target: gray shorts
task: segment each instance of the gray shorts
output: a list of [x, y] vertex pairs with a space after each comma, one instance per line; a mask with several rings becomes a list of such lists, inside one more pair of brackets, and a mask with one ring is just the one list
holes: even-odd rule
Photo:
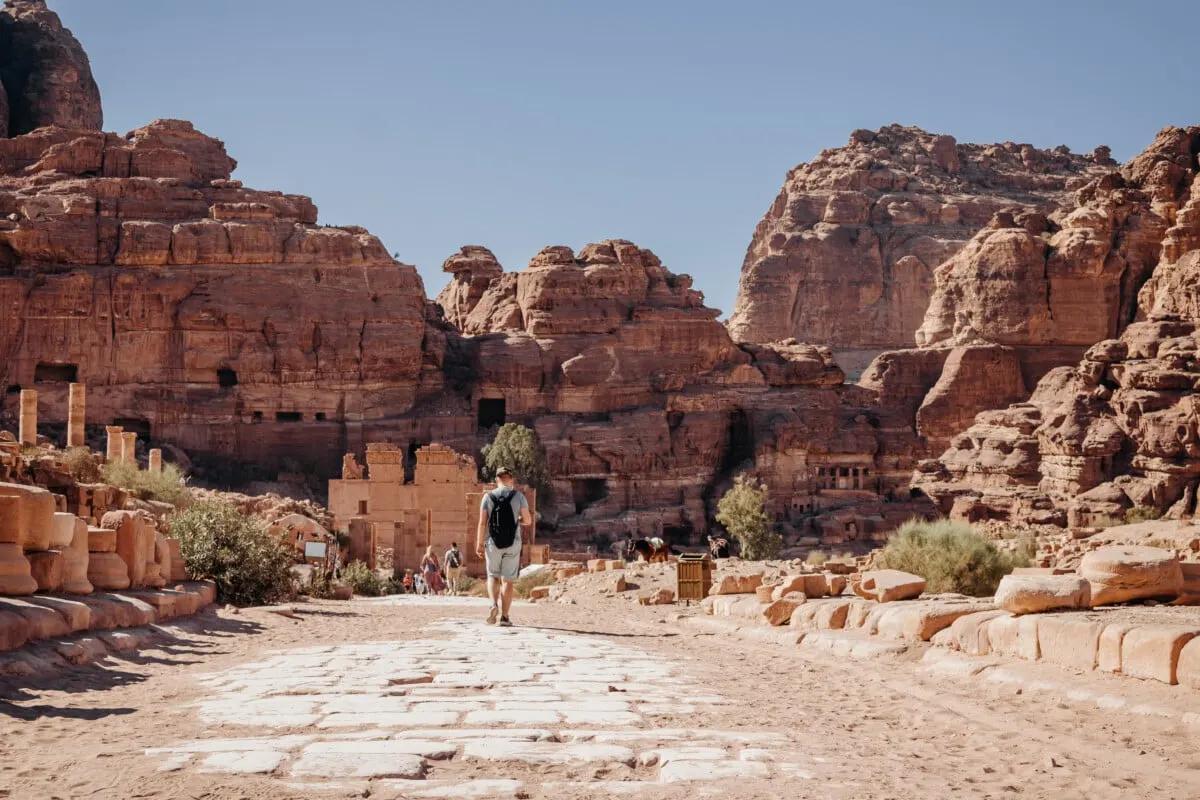
[[511, 581], [517, 579], [520, 567], [521, 538], [519, 534], [514, 540], [513, 544], [506, 548], [498, 548], [489, 536], [485, 544], [485, 559], [487, 575]]

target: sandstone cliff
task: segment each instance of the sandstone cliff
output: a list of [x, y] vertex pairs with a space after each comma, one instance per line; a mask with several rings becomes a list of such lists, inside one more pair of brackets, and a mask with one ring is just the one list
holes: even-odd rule
[[916, 128], [893, 125], [876, 131], [856, 130], [845, 147], [823, 151], [816, 159], [791, 170], [777, 199], [757, 226], [743, 265], [737, 302], [728, 324], [735, 341], [762, 342], [792, 337], [830, 346], [840, 354], [910, 346], [925, 313], [934, 283], [934, 270], [963, 247], [999, 211], [1011, 208], [1050, 210], [1062, 203], [1071, 191], [1111, 167], [1107, 148], [1100, 148], [1090, 157], [1078, 156], [1061, 147], [1051, 151], [1013, 143], [989, 145], [958, 144], [952, 136], [934, 135]]
[[[235, 165], [222, 144], [181, 121], [160, 120], [125, 136], [55, 126], [0, 141], [0, 301], [8, 311], [0, 320], [0, 370], [5, 387], [39, 386], [51, 417], [65, 400], [65, 379], [84, 381], [91, 387], [92, 420], [115, 420], [185, 448], [247, 459], [275, 459], [290, 451], [309, 459], [297, 441], [338, 449], [346, 437], [343, 427], [411, 409], [437, 346], [424, 347], [426, 310], [422, 284], [414, 268], [394, 262], [377, 239], [361, 229], [318, 226], [316, 206], [306, 197], [247, 189], [229, 176]], [[301, 434], [296, 423], [316, 423]], [[440, 387], [440, 372], [428, 389]]]
[[482, 422], [506, 419], [533, 425], [546, 445], [555, 491], [551, 509], [562, 533], [706, 531], [714, 497], [737, 470], [752, 470], [772, 487], [772, 515], [795, 535], [847, 540], [846, 523], [833, 512], [843, 509], [854, 538], [884, 527], [883, 516], [913, 513], [904, 502], [885, 508], [881, 496], [902, 493], [914, 451], [911, 433], [888, 437], [897, 427], [880, 423], [872, 395], [847, 385], [829, 350], [789, 341], [767, 345], [736, 345], [686, 275], [672, 274], [651, 252], [626, 241], [612, 240], [584, 246], [577, 254], [563, 246], [544, 248], [521, 272], [505, 273], [487, 249], [469, 245], [447, 260], [444, 269], [454, 276], [438, 298], [446, 319], [465, 337], [452, 341], [447, 358], [449, 372], [466, 376], [463, 381]]
[[[1195, 392], [1200, 376], [1196, 355], [1200, 308], [1194, 298], [1200, 271], [1200, 201], [1193, 191], [1200, 148], [1200, 128], [1166, 128], [1145, 152], [1121, 169], [1084, 187], [1059, 230], [1037, 234], [1041, 246], [1021, 255], [1033, 234], [1013, 227], [981, 233], [972, 244], [984, 251], [998, 235], [1019, 246], [999, 248], [1008, 255], [980, 260], [973, 271], [962, 262], [946, 266], [943, 299], [933, 302], [922, 333], [958, 341], [987, 337], [1008, 343], [1029, 342], [1036, 334], [1069, 337], [1080, 344], [1099, 339], [1076, 365], [1050, 370], [1026, 402], [980, 414], [938, 460], [923, 463], [915, 480], [948, 511], [974, 518], [991, 517], [1087, 524], [1103, 517], [1119, 518], [1135, 507], [1142, 513], [1188, 516], [1194, 512], [1200, 452]], [[996, 280], [997, 274], [1028, 275], [1024, 281]]]

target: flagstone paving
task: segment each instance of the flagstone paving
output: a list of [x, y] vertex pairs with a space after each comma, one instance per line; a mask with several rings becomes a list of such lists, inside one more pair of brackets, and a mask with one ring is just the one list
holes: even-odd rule
[[[808, 777], [808, 767], [787, 734], [770, 731], [656, 727], [656, 716], [694, 714], [729, 702], [689, 677], [684, 666], [601, 637], [524, 627], [498, 628], [475, 621], [447, 620], [428, 625], [416, 640], [323, 646], [284, 651], [200, 679], [211, 692], [195, 706], [202, 719], [224, 731], [244, 726], [248, 735], [206, 738], [145, 751], [160, 762], [160, 769], [270, 775], [296, 789], [354, 791], [359, 785], [390, 789], [406, 797], [509, 797], [587, 785], [597, 796], [636, 793], [643, 787], [683, 782]], [[604, 778], [612, 768], [623, 768], [623, 781]]]

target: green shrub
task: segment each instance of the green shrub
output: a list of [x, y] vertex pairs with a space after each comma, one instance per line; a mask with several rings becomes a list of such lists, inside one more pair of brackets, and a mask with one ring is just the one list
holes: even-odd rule
[[191, 495], [186, 485], [185, 476], [179, 468], [172, 464], [163, 464], [161, 472], [152, 472], [139, 469], [135, 463], [115, 462], [103, 465], [102, 474], [104, 482], [123, 488], [140, 499], [169, 503], [179, 508], [187, 506], [191, 500]]
[[519, 577], [513, 584], [515, 594], [522, 598], [527, 598], [533, 588], [554, 584], [555, 580], [554, 571], [549, 568], [545, 568], [527, 575]]
[[384, 581], [363, 562], [355, 560], [341, 568], [339, 580], [350, 586], [356, 595], [375, 597], [384, 593]]
[[62, 463], [70, 475], [77, 481], [81, 483], [96, 483], [102, 480], [101, 468], [97, 457], [88, 447], [72, 447], [65, 451], [62, 457]]
[[267, 533], [263, 525], [240, 512], [230, 504], [214, 501], [198, 502], [174, 515], [169, 520], [170, 534], [178, 539], [188, 573], [195, 578], [209, 578], [216, 581], [218, 596], [222, 601], [236, 605], [263, 605], [285, 599], [293, 594], [292, 555], [289, 549]]
[[927, 521], [914, 519], [907, 522], [891, 537], [877, 560], [877, 567], [904, 571], [925, 577], [929, 592], [954, 592], [974, 596], [987, 596], [994, 593], [1002, 577], [1018, 567], [1028, 566], [1031, 556], [1029, 542], [1023, 543], [1019, 551], [1002, 551], [967, 524], [948, 520]]
[[330, 573], [323, 568], [314, 566], [303, 588], [303, 593], [311, 598], [318, 599], [327, 599], [332, 597], [332, 579]]
[[735, 478], [734, 486], [719, 499], [716, 520], [739, 542], [741, 558], [748, 560], [763, 560], [777, 557], [783, 545], [782, 536], [773, 529], [765, 508], [767, 493], [765, 485], [758, 485], [745, 475], [740, 475]]

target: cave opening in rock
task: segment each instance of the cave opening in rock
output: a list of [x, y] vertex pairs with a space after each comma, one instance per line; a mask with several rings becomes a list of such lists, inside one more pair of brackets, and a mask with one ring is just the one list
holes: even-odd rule
[[34, 376], [34, 383], [69, 382], [77, 382], [78, 369], [77, 365], [66, 363], [43, 363], [36, 364]]
[[571, 480], [572, 490], [572, 496], [576, 514], [580, 514], [590, 506], [605, 499], [608, 495], [607, 480], [603, 478], [588, 478]]
[[728, 474], [738, 468], [746, 462], [753, 462], [755, 453], [753, 432], [749, 418], [743, 409], [738, 408], [733, 410], [730, 415], [728, 425], [726, 446], [720, 466], [720, 474]]
[[227, 367], [222, 367], [217, 370], [217, 375], [219, 386], [223, 388], [231, 388], [238, 385], [238, 377], [236, 371]]
[[481, 430], [502, 425], [506, 422], [506, 402], [504, 398], [482, 398], [478, 401], [477, 422], [477, 427]]
[[278, 411], [275, 415], [276, 421], [289, 423], [302, 421], [302, 413], [294, 411]]
[[326, 421], [327, 417], [326, 412], [316, 412], [313, 418], [317, 421]]

